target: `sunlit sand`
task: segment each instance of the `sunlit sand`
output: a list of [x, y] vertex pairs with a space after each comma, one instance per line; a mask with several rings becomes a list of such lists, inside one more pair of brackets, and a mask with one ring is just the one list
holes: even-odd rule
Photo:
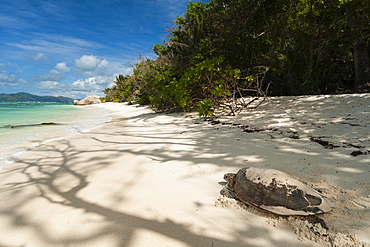
[[[158, 114], [145, 107], [130, 106], [123, 104], [106, 103], [93, 107], [107, 107], [112, 110], [112, 121], [104, 126], [64, 139], [41, 145], [25, 153], [19, 160], [0, 171], [0, 246], [225, 246], [332, 246], [359, 246], [370, 243], [370, 133], [370, 94], [353, 95], [282, 97], [269, 98], [257, 109], [245, 111], [235, 117], [221, 117], [218, 124], [200, 118], [194, 113]], [[326, 223], [326, 228], [303, 218], [283, 217], [262, 212], [220, 195], [224, 173], [235, 172], [244, 166], [249, 166], [278, 169], [316, 189], [333, 203], [333, 211], [317, 216]]]

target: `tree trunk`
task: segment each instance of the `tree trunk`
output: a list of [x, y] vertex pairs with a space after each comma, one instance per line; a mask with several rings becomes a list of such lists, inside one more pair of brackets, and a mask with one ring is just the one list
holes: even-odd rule
[[362, 30], [362, 26], [358, 22], [356, 17], [354, 11], [347, 7], [346, 10], [346, 15], [348, 26], [350, 29], [350, 34], [353, 41], [353, 52], [355, 72], [355, 86], [363, 85], [370, 82], [369, 60], [369, 56], [367, 46], [365, 40], [361, 36]]
[[357, 40], [354, 44], [353, 48], [353, 52], [355, 69], [355, 86], [363, 85], [370, 82], [369, 60], [369, 58], [368, 51], [365, 40]]

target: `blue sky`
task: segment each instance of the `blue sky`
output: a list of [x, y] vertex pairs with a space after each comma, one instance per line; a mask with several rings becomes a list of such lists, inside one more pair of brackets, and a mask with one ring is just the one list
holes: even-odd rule
[[155, 58], [152, 49], [154, 44], [161, 43], [165, 39], [166, 29], [174, 26], [171, 20], [185, 13], [189, 0], [43, 0], [0, 0], [0, 93], [7, 93], [26, 92], [39, 95], [66, 96], [77, 99], [90, 95], [98, 95], [103, 96], [102, 90], [111, 86], [116, 74], [130, 74], [138, 55], [144, 55], [150, 58]]

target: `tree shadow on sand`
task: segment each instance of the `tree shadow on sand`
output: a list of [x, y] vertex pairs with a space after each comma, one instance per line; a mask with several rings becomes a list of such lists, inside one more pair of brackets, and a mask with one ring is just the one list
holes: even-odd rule
[[[21, 176], [23, 179], [5, 180], [0, 188], [2, 203], [0, 207], [0, 216], [8, 218], [12, 228], [32, 228], [45, 243], [51, 246], [65, 246], [84, 245], [95, 240], [108, 238], [112, 240], [112, 246], [129, 246], [133, 244], [135, 235], [138, 231], [146, 230], [178, 242], [183, 246], [260, 246], [251, 242], [246, 242], [246, 235], [251, 239], [263, 239], [267, 241], [267, 246], [285, 246], [288, 240], [276, 238], [265, 227], [247, 222], [241, 227], [234, 227], [231, 239], [211, 236], [195, 231], [192, 225], [169, 218], [161, 219], [150, 219], [126, 212], [115, 207], [85, 198], [83, 194], [92, 184], [92, 175], [113, 165], [114, 160], [125, 155], [132, 155], [152, 160], [153, 163], [182, 162], [188, 166], [199, 166], [210, 163], [214, 168], [210, 173], [218, 172], [222, 181], [222, 174], [246, 166], [273, 167], [289, 173], [289, 170], [284, 170], [284, 163], [297, 162], [294, 172], [309, 182], [311, 172], [318, 170], [328, 174], [320, 174], [313, 183], [319, 183], [322, 176], [338, 176], [333, 180], [339, 183], [332, 187], [338, 188], [348, 175], [357, 177], [358, 173], [351, 173], [343, 159], [348, 160], [354, 157], [341, 155], [336, 150], [326, 150], [322, 153], [322, 147], [318, 144], [313, 144], [307, 151], [307, 144], [299, 140], [275, 135], [273, 141], [269, 132], [247, 133], [236, 127], [231, 128], [219, 126], [213, 126], [198, 119], [186, 119], [172, 115], [164, 119], [162, 114], [147, 113], [122, 119], [106, 126], [106, 130], [81, 134], [77, 138], [59, 141], [56, 146], [51, 143], [39, 147], [31, 152], [38, 154], [32, 158], [24, 159], [2, 171], [1, 177]], [[32, 204], [34, 200], [46, 200], [49, 204], [58, 206], [66, 210], [81, 210], [86, 217], [90, 215], [99, 216], [102, 224], [97, 230], [87, 232], [80, 236], [76, 234], [67, 236], [55, 234], [45, 225], [24, 213], [24, 205]], [[128, 189], [140, 179], [141, 171], [137, 170], [132, 179], [128, 179], [126, 174], [121, 175], [121, 188]], [[79, 138], [97, 144], [90, 148], [78, 145]], [[320, 105], [323, 109], [316, 111], [314, 117], [318, 119], [325, 119], [319, 113], [325, 111], [325, 105]], [[332, 195], [334, 199], [346, 200], [339, 191]], [[326, 163], [325, 159], [339, 161], [336, 166]], [[188, 178], [197, 175], [193, 172], [182, 178], [186, 184]], [[358, 219], [369, 212], [358, 210]], [[308, 127], [297, 124], [299, 131], [304, 131]], [[329, 109], [339, 102], [330, 102]], [[215, 181], [214, 190], [221, 190]], [[276, 164], [277, 160], [285, 161], [281, 164]], [[317, 165], [311, 161], [323, 161]], [[32, 191], [27, 195], [21, 191]], [[304, 110], [304, 104], [301, 105], [299, 110]], [[88, 152], [87, 158], [80, 158]], [[60, 183], [60, 178], [68, 178]], [[358, 187], [364, 188], [368, 185], [360, 185]], [[276, 109], [274, 115], [280, 113]], [[116, 200], [128, 199], [123, 197]]]
[[[113, 242], [112, 246], [130, 246], [137, 231], [144, 230], [158, 234], [181, 243], [180, 246], [246, 246], [245, 237], [250, 235], [247, 225], [244, 231], [235, 229], [232, 240], [226, 240], [195, 232], [189, 224], [174, 221], [168, 218], [164, 220], [149, 219], [114, 209], [114, 206], [104, 206], [100, 203], [92, 202], [80, 195], [90, 184], [88, 175], [110, 166], [105, 154], [109, 153], [112, 160], [112, 155], [118, 157], [124, 154], [148, 155], [155, 156], [163, 162], [172, 159], [160, 148], [157, 153], [152, 153], [153, 150], [135, 152], [128, 147], [132, 148], [136, 145], [156, 145], [173, 144], [173, 140], [169, 141], [159, 141], [153, 136], [153, 142], [142, 142], [108, 141], [111, 132], [104, 133], [91, 136], [91, 140], [104, 144], [100, 150], [79, 148], [67, 140], [62, 140], [56, 145], [49, 144], [38, 148], [35, 152], [39, 153], [42, 157], [27, 160], [23, 159], [11, 168], [4, 171], [2, 175], [9, 176], [16, 174], [22, 174], [22, 180], [17, 182], [6, 182], [0, 190], [3, 206], [0, 207], [0, 215], [10, 218], [12, 227], [17, 228], [31, 228], [44, 243], [51, 246], [67, 246], [84, 245], [95, 240], [104, 239], [108, 236]], [[45, 224], [22, 212], [25, 205], [31, 204], [36, 200], [40, 199], [68, 210], [82, 210], [84, 215], [96, 215], [101, 217], [101, 221], [105, 225], [97, 230], [78, 235], [59, 236], [52, 232]], [[264, 227], [254, 226], [253, 238], [266, 238], [269, 233]], [[79, 154], [87, 152], [92, 154], [83, 167], [76, 165]], [[281, 246], [286, 241], [270, 238], [271, 246]], [[67, 177], [66, 184], [61, 184], [60, 177]], [[26, 196], [21, 190], [30, 190], [30, 196]], [[259, 246], [250, 243], [247, 246]], [[124, 186], [130, 184], [123, 182]], [[121, 136], [125, 135], [122, 131]]]

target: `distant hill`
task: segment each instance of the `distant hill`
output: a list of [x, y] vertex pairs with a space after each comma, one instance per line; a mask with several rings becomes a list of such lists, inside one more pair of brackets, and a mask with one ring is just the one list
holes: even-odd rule
[[39, 96], [27, 93], [21, 92], [20, 93], [10, 94], [0, 94], [0, 102], [44, 102], [63, 103], [73, 103], [73, 99], [66, 97], [60, 96], [56, 97], [52, 96]]

